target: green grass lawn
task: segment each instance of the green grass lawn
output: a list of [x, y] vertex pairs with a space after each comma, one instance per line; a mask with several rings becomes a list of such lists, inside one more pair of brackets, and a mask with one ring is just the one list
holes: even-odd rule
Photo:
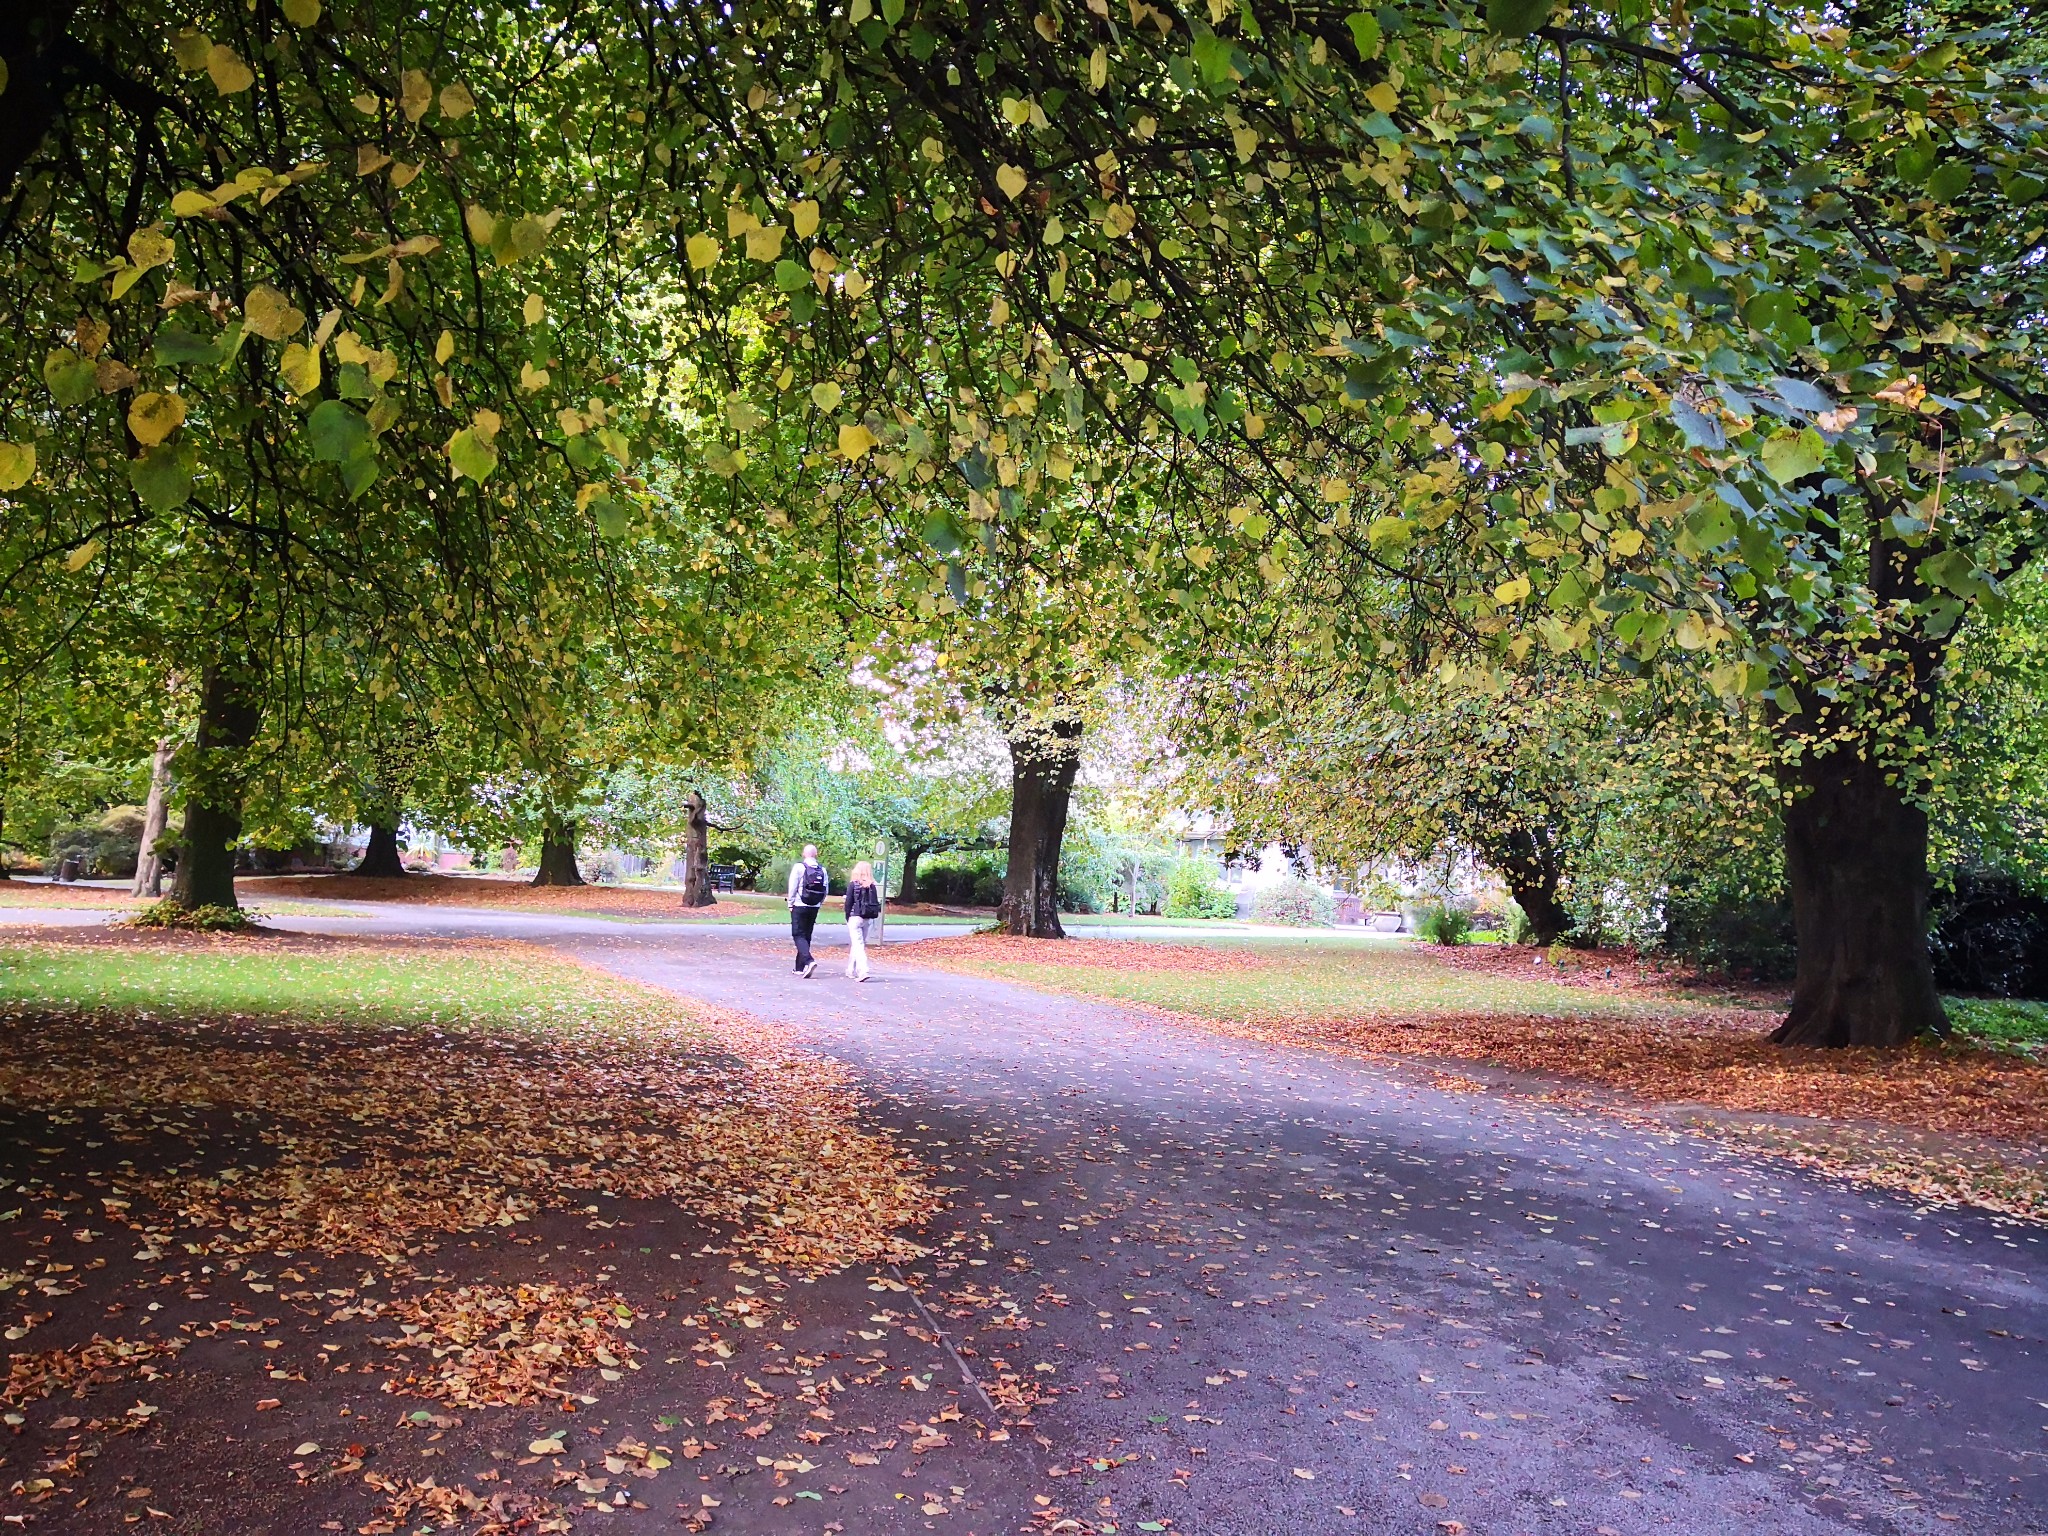
[[256, 942], [234, 941], [214, 947], [109, 947], [64, 945], [0, 947], [0, 1003], [74, 1010], [142, 1011], [164, 1016], [348, 1020], [387, 1025], [458, 1024], [466, 1027], [557, 1028], [604, 1021], [615, 1016], [627, 986], [544, 956], [512, 956], [501, 950], [343, 948], [287, 949]]
[[[1269, 936], [1218, 936], [1205, 945], [1224, 955], [1236, 950], [1263, 962], [1245, 966], [1177, 970], [1023, 960], [976, 960], [977, 972], [1032, 985], [1169, 1008], [1226, 1020], [1262, 1018], [1326, 1019], [1372, 1015], [1458, 1013], [1637, 1016], [1715, 1006], [1695, 999], [1663, 1001], [1576, 989], [1539, 977], [1499, 977], [1454, 970], [1415, 945], [1384, 936], [1335, 939], [1278, 930]], [[1273, 964], [1275, 941], [1289, 945], [1285, 964]]]
[[[1532, 964], [1530, 976], [1502, 976], [1459, 970], [1439, 962], [1429, 947], [1385, 934], [1343, 936], [1281, 929], [1219, 931], [1212, 925], [1207, 933], [1161, 932], [1161, 942], [1195, 942], [1221, 953], [1238, 951], [1261, 956], [1268, 963], [1242, 968], [1172, 970], [1033, 960], [976, 959], [972, 968], [980, 973], [1053, 990], [1158, 1006], [1221, 1020], [1290, 1019], [1307, 1021], [1378, 1016], [1470, 1013], [1551, 1017], [1649, 1017], [1707, 1013], [1737, 1005], [1725, 998], [1677, 991], [1660, 996], [1618, 995], [1551, 982]], [[2035, 1055], [2048, 1054], [2048, 1002], [1945, 998], [1959, 1041]], [[1274, 964], [1278, 951], [1288, 955], [1285, 964]]]

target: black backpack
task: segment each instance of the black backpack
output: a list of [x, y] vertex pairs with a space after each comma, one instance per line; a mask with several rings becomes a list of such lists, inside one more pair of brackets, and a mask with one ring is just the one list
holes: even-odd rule
[[856, 916], [866, 920], [881, 917], [881, 903], [878, 886], [872, 884], [863, 884], [858, 888]]
[[803, 866], [799, 889], [800, 900], [806, 905], [821, 905], [828, 894], [828, 877], [821, 863]]

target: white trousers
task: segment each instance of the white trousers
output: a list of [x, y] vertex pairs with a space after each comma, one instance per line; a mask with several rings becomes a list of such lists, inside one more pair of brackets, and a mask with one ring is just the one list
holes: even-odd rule
[[868, 919], [858, 918], [848, 918], [847, 923], [849, 958], [845, 974], [856, 979], [862, 979], [870, 974], [866, 943]]

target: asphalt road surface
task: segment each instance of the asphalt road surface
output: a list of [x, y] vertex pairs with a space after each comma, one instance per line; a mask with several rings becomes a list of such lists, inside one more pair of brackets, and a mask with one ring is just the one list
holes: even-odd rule
[[[281, 920], [284, 927], [496, 934], [552, 944], [622, 974], [785, 1024], [862, 1071], [874, 1114], [932, 1168], [951, 1201], [934, 1237], [960, 1268], [944, 1282], [913, 1267], [908, 1277], [943, 1317], [943, 1287], [983, 1277], [1025, 1301], [1019, 1353], [1050, 1392], [1023, 1444], [980, 1444], [966, 1470], [996, 1531], [1036, 1516], [1044, 1528], [1270, 1536], [1275, 1533], [1985, 1532], [2048, 1532], [2048, 1260], [2039, 1229], [1970, 1212], [1935, 1211], [1720, 1148], [1709, 1140], [1442, 1081], [1430, 1070], [1248, 1044], [1100, 1005], [904, 964], [923, 929], [898, 929], [867, 986], [845, 981], [829, 948], [814, 979], [792, 976], [786, 936], [770, 930], [561, 921], [532, 915], [384, 909], [370, 918]], [[962, 1530], [904, 1507], [881, 1528]], [[984, 1352], [969, 1350], [951, 1363], [970, 1387]]]

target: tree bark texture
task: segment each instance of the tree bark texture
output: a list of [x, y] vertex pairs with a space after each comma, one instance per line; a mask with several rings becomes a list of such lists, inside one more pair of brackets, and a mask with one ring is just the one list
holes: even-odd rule
[[1574, 925], [1570, 914], [1556, 897], [1563, 861], [1548, 828], [1517, 827], [1498, 839], [1491, 851], [1493, 863], [1528, 922], [1530, 943], [1546, 947], [1561, 940]]
[[577, 865], [575, 846], [576, 823], [549, 818], [544, 823], [539, 865], [531, 884], [535, 886], [580, 886], [585, 884]]
[[1056, 903], [1060, 854], [1069, 813], [1071, 790], [1079, 766], [1080, 722], [1060, 719], [1010, 739], [1013, 777], [1008, 863], [998, 921], [1004, 932], [1018, 936], [1065, 938]]
[[63, 107], [65, 94], [76, 85], [82, 65], [90, 63], [66, 32], [77, 6], [74, 0], [13, 0], [0, 10], [0, 56], [8, 63], [8, 88], [0, 94], [0, 200], [11, 198], [24, 165], [38, 152]]
[[406, 875], [399, 846], [398, 828], [395, 819], [387, 823], [371, 822], [370, 834], [363, 856], [349, 874], [375, 878], [399, 878]]
[[1927, 940], [1929, 890], [1927, 819], [1880, 763], [1846, 749], [1804, 763], [1795, 771], [1799, 796], [1785, 813], [1785, 857], [1797, 945], [1797, 969], [1791, 1009], [1772, 1039], [1780, 1044], [1824, 1047], [1900, 1045], [1925, 1032], [1946, 1036], [1950, 1025], [1936, 988]]
[[693, 788], [686, 797], [687, 825], [684, 855], [683, 906], [694, 908], [715, 905], [716, 898], [711, 875], [708, 845], [709, 824], [707, 803], [701, 792]]
[[911, 904], [920, 901], [918, 887], [918, 867], [924, 848], [913, 845], [905, 845], [902, 868], [896, 900], [900, 904]]
[[198, 723], [173, 895], [182, 907], [237, 907], [234, 883], [235, 845], [241, 836], [241, 805], [246, 771], [243, 756], [256, 735], [261, 715], [249, 677], [233, 665], [212, 665], [202, 675]]
[[164, 860], [157, 851], [157, 843], [166, 834], [168, 819], [168, 799], [172, 787], [171, 766], [176, 744], [167, 738], [158, 742], [152, 757], [150, 786], [146, 802], [137, 869], [131, 888], [132, 896], [154, 898], [161, 895], [164, 876]]

